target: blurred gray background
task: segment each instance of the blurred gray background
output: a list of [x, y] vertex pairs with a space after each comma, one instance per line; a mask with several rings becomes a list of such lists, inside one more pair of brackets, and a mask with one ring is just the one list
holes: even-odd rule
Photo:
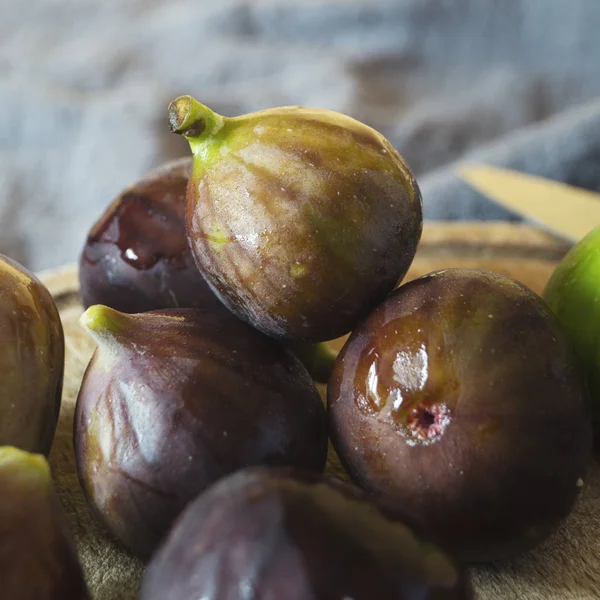
[[452, 165], [456, 160], [474, 159], [507, 166], [600, 190], [600, 1], [594, 0], [36, 0], [26, 2], [0, 0], [0, 251], [37, 270], [76, 261], [88, 229], [115, 195], [153, 166], [189, 152], [184, 141], [168, 132], [165, 107], [179, 94], [191, 94], [226, 116], [277, 105], [299, 104], [343, 111], [377, 128], [389, 138], [414, 169], [423, 192], [426, 218], [515, 219], [457, 182]]

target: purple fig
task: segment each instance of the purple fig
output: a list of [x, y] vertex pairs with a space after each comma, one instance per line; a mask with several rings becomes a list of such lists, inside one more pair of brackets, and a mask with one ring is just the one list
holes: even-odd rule
[[28, 453], [13, 447], [3, 446], [0, 451], [0, 596], [8, 600], [88, 600], [89, 596], [75, 548], [60, 504], [53, 487], [49, 465], [42, 455]]
[[592, 445], [591, 418], [589, 400], [581, 371], [563, 329], [544, 301], [527, 287], [507, 277], [485, 271], [450, 269], [427, 275], [398, 288], [351, 335], [339, 355], [328, 389], [330, 432], [336, 450], [352, 478], [367, 491], [387, 501], [439, 539], [462, 560], [477, 562], [509, 558], [534, 547], [551, 534], [570, 512], [587, 471]]
[[295, 107], [277, 108], [232, 118], [221, 117], [189, 96], [182, 96], [169, 105], [171, 130], [188, 138], [195, 159], [187, 194], [187, 235], [197, 263], [220, 299], [238, 316], [272, 337], [297, 341], [331, 340], [350, 331], [405, 275], [413, 259], [422, 231], [422, 198], [412, 173], [400, 155], [379, 132], [347, 116], [330, 111]]
[[27, 451], [48, 455], [53, 441], [60, 409], [64, 369], [64, 337], [60, 317], [52, 296], [43, 284], [30, 271], [8, 258], [0, 255], [0, 445], [15, 446]]
[[165, 164], [147, 174], [117, 197], [89, 232], [80, 260], [79, 275], [82, 302], [85, 308], [95, 304], [103, 304], [124, 312], [135, 313], [164, 308], [220, 307], [220, 303], [211, 291], [194, 262], [185, 234], [185, 199], [192, 159], [186, 158]]
[[321, 471], [326, 461], [327, 441], [325, 407], [306, 369], [292, 353], [229, 313], [186, 309], [128, 315], [103, 306], [92, 306], [82, 315], [82, 322], [99, 344], [85, 375], [77, 402], [75, 420], [75, 446], [79, 476], [87, 499], [109, 531], [134, 553], [149, 556], [187, 503], [216, 480], [242, 467], [261, 464], [290, 466]]
[[421, 538], [404, 522], [392, 519], [360, 493], [326, 478], [286, 469], [270, 469], [262, 467], [241, 471], [217, 483], [189, 505], [150, 564], [143, 579], [140, 600], [189, 600], [193, 598], [267, 600], [275, 599], [296, 600], [466, 600], [473, 597], [467, 575], [447, 554], [430, 542]]

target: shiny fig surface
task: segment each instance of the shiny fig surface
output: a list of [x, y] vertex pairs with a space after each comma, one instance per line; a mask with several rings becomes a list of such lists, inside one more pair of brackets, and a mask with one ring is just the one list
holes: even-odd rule
[[196, 266], [187, 241], [185, 229], [185, 200], [192, 160], [186, 158], [167, 163], [149, 173], [119, 195], [90, 230], [80, 259], [79, 277], [82, 302], [85, 308], [95, 304], [103, 304], [124, 312], [133, 313], [166, 308], [208, 307], [220, 304], [210, 289]]
[[270, 469], [262, 467], [241, 471], [217, 483], [188, 506], [149, 565], [142, 583], [140, 600], [188, 600], [192, 598], [266, 600], [375, 600], [464, 600], [472, 598], [470, 582], [462, 569], [443, 551], [417, 535], [403, 522], [391, 519], [357, 490], [323, 477], [287, 469]]
[[186, 504], [216, 480], [242, 467], [255, 465], [290, 466], [319, 471], [324, 469], [327, 451], [326, 410], [306, 369], [288, 350], [227, 312], [176, 309], [130, 315], [102, 306], [89, 307], [81, 321], [99, 343], [85, 375], [76, 406], [74, 438], [79, 477], [88, 501], [108, 530], [136, 555], [149, 556]]
[[592, 401], [594, 427], [597, 445], [600, 445], [600, 329], [597, 325], [600, 321], [600, 226], [597, 226], [569, 250], [553, 272], [543, 292], [543, 297], [561, 322], [584, 367]]
[[82, 571], [62, 509], [53, 487], [49, 465], [42, 455], [33, 454], [8, 446], [1, 446], [0, 454], [0, 597], [7, 600], [88, 600], [88, 594]]
[[48, 455], [53, 441], [60, 409], [64, 369], [64, 336], [59, 314], [50, 292], [32, 273], [11, 259], [0, 255], [0, 445], [15, 446], [27, 451]]
[[398, 288], [352, 334], [339, 355], [328, 389], [328, 412], [332, 441], [346, 469], [361, 487], [391, 503], [442, 542], [460, 558], [472, 562], [505, 559], [538, 545], [569, 514], [586, 474], [592, 441], [589, 400], [579, 367], [561, 325], [543, 300], [527, 287], [507, 277], [485, 271], [450, 269], [427, 275]]
[[187, 195], [187, 233], [197, 264], [220, 299], [237, 315], [270, 336], [296, 341], [319, 341], [333, 339], [347, 332], [395, 287], [404, 276], [413, 260], [422, 229], [422, 201], [414, 176], [400, 155], [381, 134], [352, 118], [332, 111], [291, 107], [277, 108], [232, 118], [221, 117], [187, 95], [170, 103], [169, 112], [172, 130], [188, 138], [195, 159]]

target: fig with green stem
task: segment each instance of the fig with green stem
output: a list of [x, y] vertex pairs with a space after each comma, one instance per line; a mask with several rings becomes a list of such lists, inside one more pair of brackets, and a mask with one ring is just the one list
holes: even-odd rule
[[0, 596], [9, 600], [88, 600], [89, 596], [81, 568], [62, 508], [54, 491], [49, 465], [42, 455], [29, 453], [10, 446], [2, 446], [0, 453]]
[[99, 345], [85, 374], [77, 401], [74, 428], [75, 453], [80, 480], [87, 500], [106, 528], [132, 552], [149, 557], [184, 507], [214, 481], [241, 468], [255, 465], [290, 466], [322, 472], [328, 454], [325, 407], [305, 367], [289, 350], [226, 311], [191, 309], [156, 311], [130, 315], [99, 305], [90, 307], [80, 320]]
[[216, 294], [234, 313], [268, 335], [282, 339], [315, 342], [343, 336], [401, 281], [413, 260], [422, 229], [422, 203], [418, 186], [406, 162], [383, 136], [363, 123], [333, 111], [293, 107], [274, 108], [233, 118], [222, 117], [189, 96], [182, 96], [171, 103], [169, 110], [171, 129], [188, 139], [195, 160], [187, 192], [187, 234], [196, 262]]

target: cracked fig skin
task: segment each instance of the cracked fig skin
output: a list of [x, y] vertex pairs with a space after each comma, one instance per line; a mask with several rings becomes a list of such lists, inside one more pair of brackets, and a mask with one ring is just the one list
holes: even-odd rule
[[536, 546], [553, 531], [569, 513], [585, 477], [592, 446], [590, 404], [580, 370], [562, 327], [545, 302], [522, 284], [495, 273], [463, 269], [448, 269], [425, 276], [399, 287], [352, 334], [339, 354], [328, 389], [328, 412], [332, 441], [345, 467], [359, 486], [391, 503], [451, 549], [460, 559], [475, 562], [505, 559]]
[[87, 501], [108, 530], [135, 554], [149, 557], [185, 505], [216, 480], [243, 467], [262, 464], [322, 471], [326, 461], [327, 441], [325, 407], [306, 369], [292, 353], [226, 311], [219, 313], [190, 309], [177, 309], [130, 315], [102, 306], [92, 306], [82, 315], [82, 323], [99, 344], [86, 372], [77, 401], [74, 426], [74, 441], [78, 472]]
[[28, 453], [10, 446], [1, 446], [0, 454], [0, 597], [9, 600], [89, 600], [88, 594], [82, 571], [68, 527], [58, 498], [54, 492], [49, 465], [42, 455]]
[[221, 117], [189, 96], [182, 96], [169, 105], [171, 130], [188, 138], [195, 161], [187, 194], [187, 235], [197, 263], [217, 295], [234, 313], [268, 335], [282, 339], [311, 342], [329, 340], [345, 334], [398, 284], [411, 265], [422, 230], [422, 203], [418, 186], [406, 162], [383, 136], [371, 128], [347, 116], [332, 111], [294, 107], [275, 108], [232, 118]]
[[64, 337], [60, 317], [51, 294], [33, 274], [11, 259], [0, 255], [0, 445], [15, 446], [27, 451], [48, 455], [53, 441], [60, 409], [64, 369]]
[[468, 600], [473, 598], [469, 577], [445, 552], [419, 536], [404, 522], [391, 518], [367, 499], [366, 495], [346, 484], [316, 475], [285, 469], [254, 468], [244, 470], [220, 481], [189, 505], [148, 567], [142, 583], [140, 600], [188, 600], [192, 599], [231, 600], [240, 598], [255, 600]]

